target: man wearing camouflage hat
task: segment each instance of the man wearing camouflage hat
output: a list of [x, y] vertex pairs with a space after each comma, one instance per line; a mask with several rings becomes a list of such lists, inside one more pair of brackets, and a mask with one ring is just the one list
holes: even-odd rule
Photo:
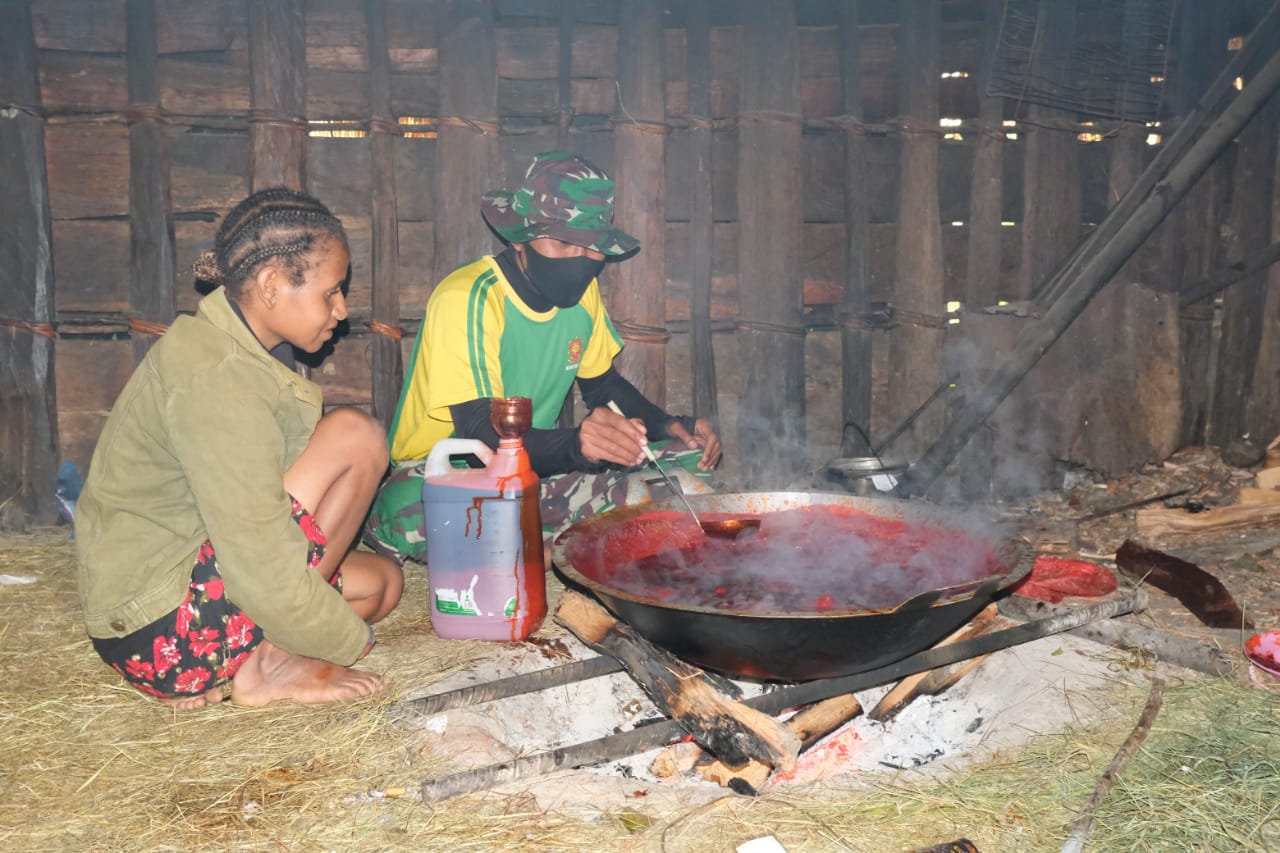
[[[720, 461], [721, 444], [709, 420], [671, 416], [650, 401], [611, 366], [623, 345], [604, 307], [596, 278], [607, 262], [624, 260], [639, 250], [638, 240], [613, 225], [614, 187], [608, 175], [587, 160], [565, 152], [546, 152], [535, 157], [519, 187], [485, 193], [480, 206], [485, 220], [506, 245], [503, 251], [459, 267], [434, 288], [409, 366], [391, 431], [391, 454], [395, 468], [375, 502], [367, 530], [372, 544], [405, 557], [426, 558], [421, 502], [422, 462], [436, 442], [446, 437], [477, 438], [496, 448], [498, 438], [490, 422], [490, 398], [520, 395], [532, 399], [533, 423], [524, 443], [534, 469], [542, 479], [542, 517], [547, 533], [625, 501], [628, 469], [643, 464], [646, 441], [673, 439], [665, 454], [703, 476]], [[576, 427], [556, 428], [556, 420], [576, 380], [589, 414]], [[626, 415], [615, 414], [606, 405], [613, 400]]]

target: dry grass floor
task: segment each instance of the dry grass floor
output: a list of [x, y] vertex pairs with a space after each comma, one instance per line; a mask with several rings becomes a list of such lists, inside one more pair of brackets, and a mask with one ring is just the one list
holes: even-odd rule
[[[126, 687], [98, 660], [82, 630], [74, 586], [74, 549], [62, 528], [0, 539], [0, 574], [35, 577], [35, 584], [0, 585], [0, 721], [0, 849], [8, 851], [252, 850], [275, 851], [480, 851], [613, 850], [730, 851], [745, 840], [772, 833], [790, 851], [903, 851], [965, 835], [986, 853], [1059, 850], [1067, 824], [1137, 717], [1144, 694], [1117, 689], [1114, 726], [1107, 731], [1071, 731], [1039, 738], [1016, 755], [1004, 755], [945, 780], [871, 780], [745, 799], [731, 795], [668, 815], [646, 812], [645, 803], [583, 815], [558, 815], [539, 808], [536, 781], [522, 795], [479, 794], [440, 804], [422, 804], [412, 796], [421, 780], [447, 771], [443, 758], [422, 749], [417, 735], [387, 720], [389, 703], [486, 653], [484, 644], [439, 641], [426, 623], [424, 578], [411, 576], [403, 606], [386, 622], [368, 666], [396, 678], [392, 695], [343, 707], [274, 706], [249, 710], [222, 706], [177, 714]], [[1107, 802], [1092, 837], [1096, 850], [1280, 850], [1280, 723], [1276, 693], [1202, 682], [1172, 688], [1152, 736]]]

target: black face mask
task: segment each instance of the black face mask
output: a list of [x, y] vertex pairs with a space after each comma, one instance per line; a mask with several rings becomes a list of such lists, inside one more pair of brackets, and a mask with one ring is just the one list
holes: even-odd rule
[[564, 258], [551, 258], [540, 254], [529, 244], [525, 244], [525, 273], [535, 291], [556, 307], [569, 308], [578, 304], [590, 283], [604, 268], [605, 260], [595, 260], [584, 255]]

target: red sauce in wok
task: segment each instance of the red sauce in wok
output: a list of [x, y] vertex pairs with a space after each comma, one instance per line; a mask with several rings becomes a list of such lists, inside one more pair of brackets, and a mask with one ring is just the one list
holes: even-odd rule
[[[842, 505], [818, 505], [763, 514], [759, 530], [748, 530], [734, 540], [705, 536], [686, 512], [652, 512], [578, 536], [569, 545], [568, 559], [581, 574], [613, 589], [674, 604], [747, 612], [823, 613], [893, 608], [924, 592], [968, 584], [1008, 570], [989, 541], [955, 530], [880, 516]], [[705, 513], [704, 521], [745, 516], [725, 513]]]

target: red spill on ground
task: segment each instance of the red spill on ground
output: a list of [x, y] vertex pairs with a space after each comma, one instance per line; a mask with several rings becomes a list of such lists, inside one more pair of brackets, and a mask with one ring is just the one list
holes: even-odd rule
[[1108, 569], [1086, 561], [1068, 559], [1045, 555], [1040, 555], [1035, 558], [1032, 569], [1026, 578], [1012, 589], [1018, 594], [1054, 603], [1058, 603], [1068, 596], [1100, 597], [1115, 591], [1117, 587], [1116, 575]]

